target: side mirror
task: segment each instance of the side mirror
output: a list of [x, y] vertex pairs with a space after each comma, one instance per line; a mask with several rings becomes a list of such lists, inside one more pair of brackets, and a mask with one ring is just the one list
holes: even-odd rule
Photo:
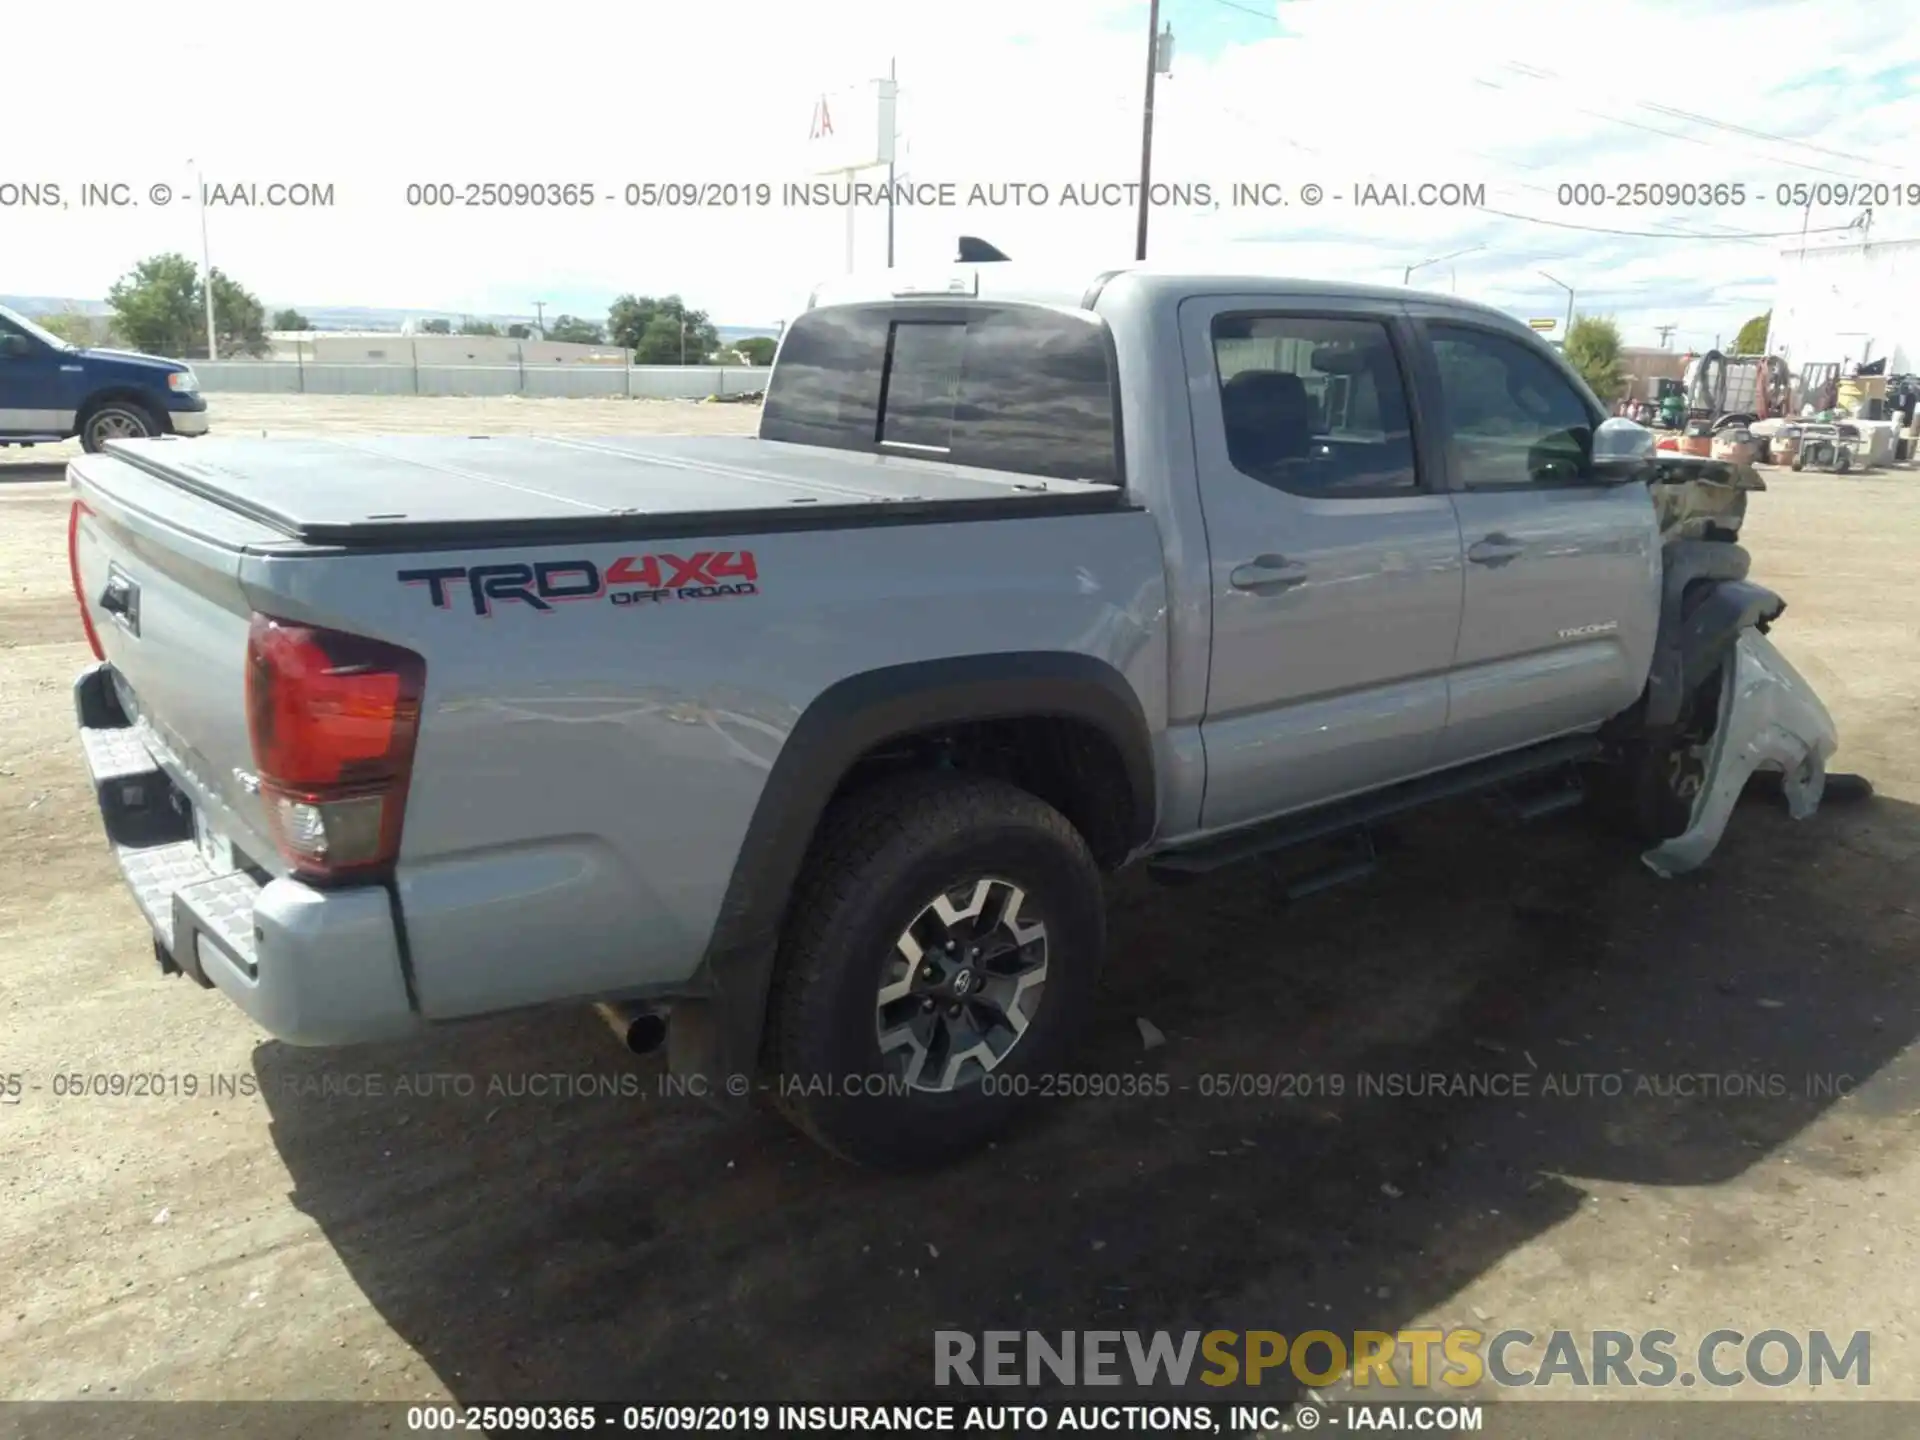
[[0, 334], [0, 358], [25, 358], [33, 353], [32, 343], [26, 336], [12, 333]]
[[1612, 485], [1629, 484], [1646, 478], [1657, 457], [1657, 438], [1652, 430], [1624, 417], [1613, 417], [1602, 422], [1594, 433], [1589, 473], [1594, 483]]

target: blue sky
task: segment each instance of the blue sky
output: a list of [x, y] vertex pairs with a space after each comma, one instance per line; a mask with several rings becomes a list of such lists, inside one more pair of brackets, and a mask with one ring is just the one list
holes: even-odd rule
[[[59, 118], [10, 136], [2, 181], [60, 181], [67, 208], [0, 208], [0, 290], [99, 297], [136, 258], [165, 248], [200, 253], [200, 214], [191, 203], [81, 209], [71, 198], [86, 179], [190, 193], [196, 159], [210, 179], [332, 183], [336, 204], [323, 210], [215, 210], [206, 217], [212, 259], [272, 304], [411, 306], [456, 312], [600, 312], [620, 291], [678, 291], [725, 323], [768, 324], [794, 312], [813, 283], [844, 268], [846, 224], [841, 212], [751, 207], [529, 211], [412, 208], [405, 188], [420, 181], [709, 182], [779, 186], [809, 174], [808, 125], [819, 94], [899, 66], [902, 176], [956, 186], [1135, 180], [1147, 5], [1128, 0], [975, 0], [964, 8], [907, 0], [737, 0], [722, 9], [550, 0], [534, 10], [465, 9], [454, 27], [442, 7], [346, 0], [311, 10], [200, 0], [191, 28], [90, 57], [83, 82], [61, 65], [20, 66], [9, 78], [13, 111]], [[1157, 94], [1155, 177], [1226, 196], [1235, 179], [1272, 182], [1291, 196], [1285, 208], [1173, 207], [1154, 214], [1152, 256], [1380, 283], [1433, 256], [1471, 252], [1419, 270], [1415, 284], [1481, 298], [1526, 315], [1562, 316], [1567, 296], [1539, 271], [1573, 285], [1579, 310], [1614, 315], [1633, 344], [1672, 324], [1677, 345], [1709, 345], [1768, 304], [1780, 253], [1804, 223], [1814, 235], [1858, 220], [1854, 196], [1781, 204], [1779, 186], [1889, 184], [1902, 202], [1875, 210], [1874, 239], [1920, 236], [1920, 30], [1896, 23], [1898, 7], [1754, 0], [1613, 0], [1606, 5], [1483, 0], [1163, 0], [1177, 55]], [[942, 264], [960, 232], [985, 235], [1017, 258], [1091, 269], [1131, 258], [1134, 218], [1125, 204], [1068, 210], [1049, 205], [901, 210], [895, 222], [902, 264]], [[1563, 185], [1746, 185], [1743, 205], [1575, 203]], [[1484, 185], [1484, 208], [1357, 207], [1356, 185]], [[8, 19], [15, 54], [60, 54], [66, 25], [56, 7], [32, 6]], [[856, 260], [881, 262], [886, 222], [876, 210], [857, 217]], [[97, 23], [151, 29], [148, 6], [96, 0]], [[1324, 187], [1319, 206], [1300, 203], [1308, 182]]]

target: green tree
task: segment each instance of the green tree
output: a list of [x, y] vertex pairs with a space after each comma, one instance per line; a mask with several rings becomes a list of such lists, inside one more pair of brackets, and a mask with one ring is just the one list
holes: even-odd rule
[[569, 315], [561, 315], [550, 325], [546, 327], [546, 339], [557, 342], [595, 345], [604, 343], [606, 338], [602, 327], [590, 321]]
[[746, 356], [751, 365], [760, 367], [771, 366], [777, 350], [777, 341], [769, 337], [757, 336], [742, 340], [734, 347]]
[[1566, 338], [1564, 353], [1567, 360], [1583, 377], [1599, 399], [1610, 407], [1622, 395], [1624, 386], [1620, 355], [1621, 343], [1618, 327], [1610, 317], [1583, 316], [1576, 317]]
[[1741, 328], [1734, 342], [1733, 353], [1743, 355], [1756, 355], [1761, 354], [1769, 338], [1771, 310], [1747, 321]]
[[256, 356], [268, 354], [271, 348], [266, 335], [266, 315], [261, 301], [217, 268], [212, 271], [215, 318], [220, 356], [243, 355]]
[[[136, 349], [179, 358], [206, 357], [205, 292], [193, 263], [179, 253], [165, 253], [142, 261], [115, 283], [108, 296], [116, 333]], [[257, 298], [217, 268], [211, 273], [217, 338], [221, 355], [267, 353], [264, 310]]]
[[140, 261], [110, 289], [108, 297], [116, 331], [133, 349], [170, 356], [187, 357], [197, 344], [199, 354], [205, 355], [204, 318], [196, 265], [179, 253], [165, 253]]
[[420, 333], [438, 335], [448, 335], [452, 333], [452, 328], [450, 322], [444, 319], [430, 319], [421, 323], [419, 327]]
[[271, 328], [276, 331], [310, 331], [314, 328], [310, 319], [291, 307], [276, 311], [272, 319]]
[[716, 330], [705, 311], [689, 310], [679, 296], [651, 297], [628, 294], [618, 298], [609, 310], [608, 333], [614, 342], [633, 351], [636, 364], [669, 364], [700, 363], [721, 344]]
[[526, 340], [532, 338], [532, 327], [524, 323], [513, 323], [506, 328], [506, 337], [518, 340]]

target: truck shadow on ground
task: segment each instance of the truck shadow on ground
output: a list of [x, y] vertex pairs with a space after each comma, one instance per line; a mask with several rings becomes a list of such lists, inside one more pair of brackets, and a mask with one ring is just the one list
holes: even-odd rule
[[0, 465], [0, 485], [31, 482], [40, 483], [64, 481], [68, 460], [61, 459], [49, 461], [12, 461]]
[[[1113, 953], [1083, 1070], [1151, 1093], [1056, 1102], [997, 1148], [943, 1173], [894, 1179], [849, 1170], [766, 1117], [731, 1123], [655, 1090], [659, 1067], [623, 1055], [591, 1014], [567, 1012], [451, 1029], [411, 1047], [327, 1054], [263, 1045], [255, 1062], [298, 1207], [318, 1223], [369, 1300], [461, 1401], [900, 1400], [932, 1397], [935, 1330], [1397, 1329], [1613, 1186], [1716, 1186], [1790, 1143], [1803, 1173], [1868, 1177], [1911, 1127], [1912, 1098], [1886, 1099], [1898, 1076], [1840, 1100], [1902, 1053], [1920, 1028], [1919, 926], [1907, 878], [1920, 851], [1920, 809], [1884, 797], [1798, 823], [1751, 797], [1706, 871], [1665, 883], [1573, 816], [1515, 829], [1466, 803], [1409, 820], [1391, 862], [1372, 880], [1289, 907], [1261, 861], [1174, 891], [1128, 875], [1112, 894]], [[1659, 1242], [1658, 1190], [1605, 1199], [1608, 1219]], [[1694, 1240], [1691, 1265], [1754, 1263], [1737, 1228]], [[1817, 1141], [1802, 1132], [1835, 1104], [1856, 1112], [1845, 1140]], [[378, 1076], [382, 1096], [327, 1095]], [[1167, 1043], [1146, 1049], [1136, 1018], [1149, 1017]], [[1498, 1320], [1551, 1328], [1544, 1314]]]

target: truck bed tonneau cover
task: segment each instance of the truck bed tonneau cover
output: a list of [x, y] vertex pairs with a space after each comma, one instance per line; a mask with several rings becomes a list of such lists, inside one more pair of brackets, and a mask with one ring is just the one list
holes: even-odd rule
[[111, 443], [109, 453], [140, 470], [311, 545], [363, 546], [735, 531], [924, 518], [991, 519], [1010, 514], [1077, 513], [1126, 507], [1125, 492], [1106, 484], [1041, 479], [943, 464], [730, 436], [595, 437], [354, 435], [335, 438], [210, 437], [187, 444], [165, 440]]

